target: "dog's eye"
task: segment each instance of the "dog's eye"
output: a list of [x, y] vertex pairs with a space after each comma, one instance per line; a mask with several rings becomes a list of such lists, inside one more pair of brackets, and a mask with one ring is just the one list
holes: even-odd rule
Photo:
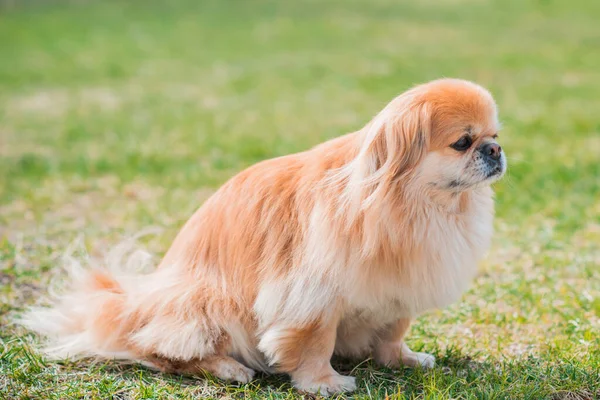
[[497, 133], [492, 136], [493, 139], [497, 139], [498, 138], [498, 134]]
[[466, 151], [472, 144], [472, 140], [470, 136], [466, 135], [451, 145], [452, 148], [458, 151]]

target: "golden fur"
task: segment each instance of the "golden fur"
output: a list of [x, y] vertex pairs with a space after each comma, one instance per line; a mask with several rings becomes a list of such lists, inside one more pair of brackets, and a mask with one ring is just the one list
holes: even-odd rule
[[[494, 142], [498, 127], [496, 106], [489, 92], [474, 83], [449, 78], [420, 85], [398, 96], [359, 131], [329, 141], [310, 150], [258, 163], [229, 180], [188, 220], [155, 272], [135, 275], [107, 270], [80, 271], [72, 279], [72, 288], [50, 308], [34, 309], [23, 320], [28, 326], [52, 339], [48, 352], [55, 357], [100, 356], [138, 361], [161, 370], [194, 374], [204, 370], [226, 380], [251, 381], [255, 370], [287, 372], [298, 389], [326, 394], [356, 389], [354, 378], [339, 375], [329, 364], [333, 353], [360, 359], [372, 355], [380, 364], [432, 367], [435, 361], [431, 355], [412, 352], [403, 341], [411, 320], [426, 310], [455, 302], [467, 287], [491, 239], [493, 211], [491, 183], [501, 177], [507, 167], [503, 153], [492, 171], [483, 154], [483, 146]], [[473, 145], [463, 152], [450, 147], [467, 134]]]

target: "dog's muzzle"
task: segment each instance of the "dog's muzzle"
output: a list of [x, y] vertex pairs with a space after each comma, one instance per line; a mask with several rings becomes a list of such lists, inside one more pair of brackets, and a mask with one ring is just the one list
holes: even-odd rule
[[504, 170], [502, 149], [500, 145], [494, 142], [490, 142], [482, 145], [479, 149], [482, 158], [485, 162], [487, 169], [487, 178], [492, 177], [496, 175], [502, 174]]

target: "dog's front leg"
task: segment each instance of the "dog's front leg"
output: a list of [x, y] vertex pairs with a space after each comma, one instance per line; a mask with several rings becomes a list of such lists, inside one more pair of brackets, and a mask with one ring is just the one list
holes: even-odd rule
[[268, 330], [260, 340], [259, 348], [266, 354], [275, 368], [280, 372], [284, 372], [290, 375], [294, 386], [298, 389], [327, 396], [336, 393], [352, 391], [356, 389], [355, 378], [341, 375], [332, 368], [331, 363], [336, 337], [337, 321], [318, 321], [302, 327], [288, 327], [276, 326]]

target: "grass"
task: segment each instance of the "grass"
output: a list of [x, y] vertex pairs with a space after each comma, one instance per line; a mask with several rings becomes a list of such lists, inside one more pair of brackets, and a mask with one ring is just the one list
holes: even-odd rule
[[439, 362], [433, 371], [382, 369], [367, 361], [359, 365], [337, 364], [338, 369], [357, 375], [360, 384], [354, 398], [600, 399], [600, 161], [600, 66], [599, 2], [546, 0], [341, 1], [93, 1], [1, 2], [0, 19], [0, 399], [124, 398], [139, 399], [198, 398], [297, 398], [285, 377], [262, 377], [247, 385], [229, 385], [209, 377], [195, 379], [156, 374], [141, 367], [99, 362], [49, 363], [34, 351], [37, 338], [8, 321], [41, 296], [60, 265], [61, 256], [70, 243], [79, 238], [92, 256], [99, 256], [128, 235], [150, 226], [162, 229], [142, 242], [158, 260], [183, 222], [228, 177], [258, 160], [302, 150], [329, 138], [359, 128], [391, 98], [413, 84], [442, 76], [469, 78], [489, 87], [498, 101], [504, 125], [500, 140], [509, 158], [509, 175], [497, 186], [497, 236], [472, 289], [454, 306], [422, 316], [415, 324], [408, 342], [413, 348], [435, 353]]

